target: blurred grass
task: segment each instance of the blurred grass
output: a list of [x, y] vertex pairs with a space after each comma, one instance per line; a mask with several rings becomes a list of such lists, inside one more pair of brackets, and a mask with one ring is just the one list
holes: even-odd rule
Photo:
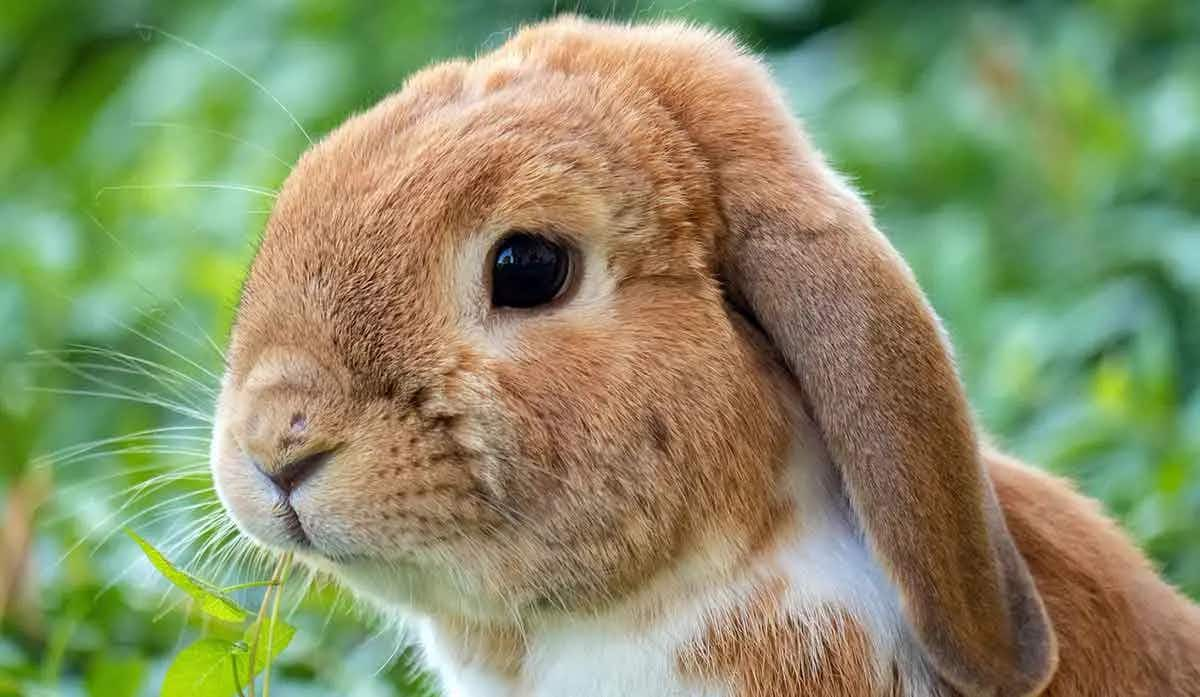
[[[154, 428], [204, 424], [159, 406], [30, 389], [89, 389], [73, 372], [96, 358], [63, 351], [82, 343], [158, 362], [213, 386], [220, 360], [205, 336], [222, 343], [241, 276], [271, 199], [242, 191], [175, 186], [218, 183], [274, 189], [307, 141], [273, 101], [221, 63], [136, 25], [151, 24], [194, 41], [254, 75], [316, 136], [397, 87], [405, 75], [428, 61], [496, 45], [520, 22], [552, 13], [555, 3], [526, 0], [360, 4], [345, 2], [11, 2], [0, 7], [0, 491], [4, 523], [0, 550], [0, 694], [154, 695], [168, 656], [193, 632], [177, 611], [163, 614], [163, 590], [122, 541], [98, 544], [118, 521], [172, 496], [211, 505], [203, 480], [169, 482], [138, 506], [117, 514], [129, 488], [158, 473], [202, 462], [202, 442], [171, 441], [168, 454], [142, 448], [40, 472], [35, 456], [90, 440]], [[768, 57], [815, 139], [870, 198], [885, 229], [906, 254], [954, 337], [965, 379], [982, 422], [1014, 453], [1072, 478], [1116, 515], [1175, 583], [1200, 596], [1200, 2], [1124, 0], [915, 7], [910, 2], [717, 0], [706, 2], [584, 2], [577, 9], [621, 18], [679, 15], [731, 28]], [[418, 695], [390, 633], [370, 631], [325, 588], [305, 599], [296, 614], [300, 632], [281, 663], [279, 694]], [[115, 381], [120, 388], [205, 403], [204, 391], [172, 374], [178, 394], [127, 362]], [[151, 513], [133, 522], [164, 538], [184, 521]], [[44, 493], [52, 495], [23, 554], [31, 506]], [[56, 351], [57, 358], [29, 357], [34, 348]]]

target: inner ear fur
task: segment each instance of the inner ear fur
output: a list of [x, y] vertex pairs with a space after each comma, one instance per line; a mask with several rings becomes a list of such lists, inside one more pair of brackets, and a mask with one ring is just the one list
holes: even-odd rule
[[867, 207], [810, 146], [763, 67], [724, 36], [682, 25], [619, 26], [561, 19], [519, 33], [504, 49], [555, 71], [590, 75], [603, 85], [651, 90], [709, 163], [726, 228], [715, 249], [719, 272], [730, 291], [759, 321], [806, 395], [807, 405], [842, 476], [846, 493], [869, 545], [899, 591], [907, 618], [939, 675], [966, 696], [1034, 695], [1051, 679], [1057, 660], [1054, 636], [1036, 587], [1008, 532], [991, 483], [984, 470], [976, 431], [949, 349], [938, 322], [904, 262], [875, 227]]

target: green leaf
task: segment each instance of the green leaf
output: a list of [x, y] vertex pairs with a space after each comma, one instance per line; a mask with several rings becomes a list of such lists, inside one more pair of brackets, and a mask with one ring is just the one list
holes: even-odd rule
[[[160, 693], [161, 697], [230, 697], [248, 684], [251, 675], [256, 676], [262, 672], [266, 665], [283, 651], [294, 637], [295, 629], [286, 623], [276, 622], [269, 653], [265, 631], [260, 641], [252, 672], [247, 669], [249, 663], [248, 646], [253, 640], [257, 621], [246, 630], [244, 641], [231, 641], [213, 638], [201, 639], [181, 651], [168, 669]], [[234, 681], [234, 663], [237, 667], [238, 685]]]
[[[267, 651], [269, 624], [259, 638], [259, 642], [255, 659], [255, 675], [262, 671], [269, 659], [273, 659], [281, 653], [291, 642], [295, 634], [295, 627], [277, 620], [274, 625], [274, 630], [270, 640], [271, 645], [269, 655]], [[241, 653], [248, 654], [248, 648], [252, 645], [259, 622], [255, 621], [246, 630]], [[243, 660], [248, 660], [248, 655]]]
[[199, 609], [210, 616], [222, 621], [234, 623], [243, 622], [251, 616], [249, 612], [221, 593], [219, 589], [175, 567], [166, 557], [143, 538], [128, 528], [125, 532], [137, 543], [151, 563], [166, 579], [196, 600]]
[[[168, 668], [160, 693], [161, 697], [231, 697], [236, 692], [231, 661], [234, 659], [232, 642], [220, 639], [206, 638], [197, 641], [181, 651]], [[243, 659], [241, 670], [245, 663]]]

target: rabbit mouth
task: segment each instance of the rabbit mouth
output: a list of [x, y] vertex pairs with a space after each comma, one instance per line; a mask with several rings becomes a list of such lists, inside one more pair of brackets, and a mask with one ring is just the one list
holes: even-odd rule
[[313, 543], [302, 522], [298, 513], [289, 500], [285, 498], [278, 503], [273, 512], [276, 518], [280, 520], [286, 535], [290, 541], [304, 550], [310, 550], [314, 548]]

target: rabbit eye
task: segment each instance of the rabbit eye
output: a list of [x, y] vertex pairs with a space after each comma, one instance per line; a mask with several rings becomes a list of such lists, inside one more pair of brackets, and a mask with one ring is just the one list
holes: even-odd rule
[[570, 269], [570, 255], [568, 250], [550, 239], [529, 233], [518, 232], [505, 237], [497, 246], [493, 261], [491, 294], [493, 307], [530, 308], [546, 304], [556, 299], [565, 287]]

